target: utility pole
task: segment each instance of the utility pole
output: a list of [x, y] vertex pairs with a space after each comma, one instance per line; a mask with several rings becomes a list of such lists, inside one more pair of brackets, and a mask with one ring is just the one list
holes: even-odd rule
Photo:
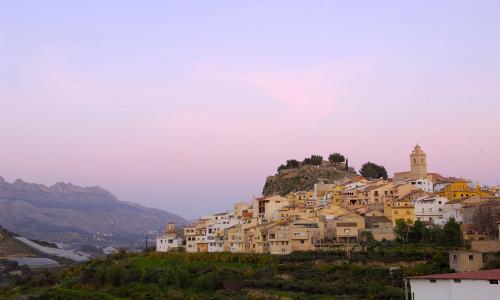
[[148, 237], [146, 234], [146, 246], [145, 251], [147, 251], [148, 247]]

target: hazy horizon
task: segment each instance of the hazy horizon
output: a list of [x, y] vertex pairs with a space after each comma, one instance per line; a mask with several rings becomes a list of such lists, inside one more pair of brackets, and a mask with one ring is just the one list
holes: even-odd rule
[[119, 1], [72, 3], [61, 1], [3, 1], [0, 13], [0, 176], [11, 182], [17, 179], [49, 185], [62, 181], [84, 186], [102, 186], [122, 200], [164, 209], [188, 219], [231, 208], [235, 201], [246, 201], [261, 193], [266, 177], [275, 173], [277, 167], [288, 159], [301, 159], [312, 154], [344, 153], [357, 171], [367, 160], [384, 165], [390, 174], [409, 169], [409, 153], [418, 142], [427, 154], [429, 170], [443, 175], [469, 178], [488, 185], [500, 184], [500, 127], [498, 116], [500, 109], [500, 3], [496, 1], [465, 1], [373, 2], [301, 1], [211, 2], [151, 1], [147, 3]]

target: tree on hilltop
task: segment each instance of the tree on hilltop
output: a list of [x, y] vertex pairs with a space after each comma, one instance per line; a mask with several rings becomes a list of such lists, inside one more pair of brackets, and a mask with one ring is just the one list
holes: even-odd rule
[[287, 160], [286, 165], [286, 166], [288, 169], [297, 168], [300, 166], [300, 162], [294, 159], [290, 159], [292, 160]]
[[363, 177], [371, 179], [375, 179], [382, 178], [387, 179], [388, 177], [387, 172], [384, 166], [375, 164], [376, 163], [368, 162], [364, 164], [363, 163], [362, 169], [361, 167], [360, 173]]
[[345, 158], [342, 154], [338, 153], [333, 153], [329, 155], [328, 160], [333, 163], [341, 163], [345, 162]]
[[305, 158], [303, 161], [304, 164], [309, 165], [321, 165], [321, 164], [323, 161], [323, 157], [319, 155], [311, 155], [311, 157], [309, 158]]

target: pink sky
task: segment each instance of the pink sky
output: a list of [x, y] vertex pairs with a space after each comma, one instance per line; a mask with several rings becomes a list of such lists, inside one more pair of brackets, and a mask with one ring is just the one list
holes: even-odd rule
[[40, 6], [33, 1], [30, 6], [10, 4], [0, 15], [0, 147], [0, 175], [11, 181], [20, 178], [50, 185], [60, 180], [82, 185], [99, 185], [109, 189], [121, 199], [168, 210], [188, 218], [229, 208], [233, 202], [247, 200], [261, 192], [266, 176], [272, 175], [280, 164], [290, 158], [302, 159], [312, 154], [345, 153], [356, 170], [367, 160], [382, 164], [391, 172], [408, 170], [408, 154], [417, 141], [428, 154], [429, 169], [446, 175], [467, 177], [489, 185], [500, 183], [500, 128], [498, 116], [500, 109], [500, 62], [499, 21], [495, 13], [499, 5], [488, 1], [481, 7], [455, 2], [437, 5], [432, 2], [410, 5], [351, 6], [322, 2], [313, 8], [305, 2], [278, 2], [272, 4], [260, 3], [237, 5], [223, 2], [214, 6], [154, 3], [149, 6], [102, 5], [90, 2], [78, 8], [64, 4]]

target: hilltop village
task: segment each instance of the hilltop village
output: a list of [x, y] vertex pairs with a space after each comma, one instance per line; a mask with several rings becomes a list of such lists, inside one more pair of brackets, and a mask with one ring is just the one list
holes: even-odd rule
[[[437, 173], [428, 172], [426, 154], [420, 146], [416, 145], [410, 154], [410, 171], [394, 173], [393, 178], [370, 179], [359, 175], [347, 176], [335, 181], [318, 180], [310, 190], [292, 191], [282, 195], [277, 194], [254, 198], [250, 201], [235, 203], [233, 210], [206, 216], [187, 226], [181, 232], [172, 224], [168, 224], [164, 234], [156, 240], [156, 250], [160, 252], [175, 251], [290, 254], [295, 251], [305, 251], [357, 246], [368, 236], [376, 241], [393, 240], [398, 237], [396, 228], [405, 224], [411, 225], [417, 222], [428, 228], [442, 227], [452, 219], [459, 224], [465, 241], [495, 241], [482, 247], [498, 247], [500, 220], [500, 187], [482, 187], [478, 184], [464, 179], [454, 178], [446, 178]], [[321, 160], [316, 167], [324, 165], [340, 170], [349, 170], [348, 162], [342, 157], [333, 162]], [[282, 166], [277, 170], [280, 174], [290, 172], [290, 166]], [[291, 169], [301, 167], [293, 164]]]

